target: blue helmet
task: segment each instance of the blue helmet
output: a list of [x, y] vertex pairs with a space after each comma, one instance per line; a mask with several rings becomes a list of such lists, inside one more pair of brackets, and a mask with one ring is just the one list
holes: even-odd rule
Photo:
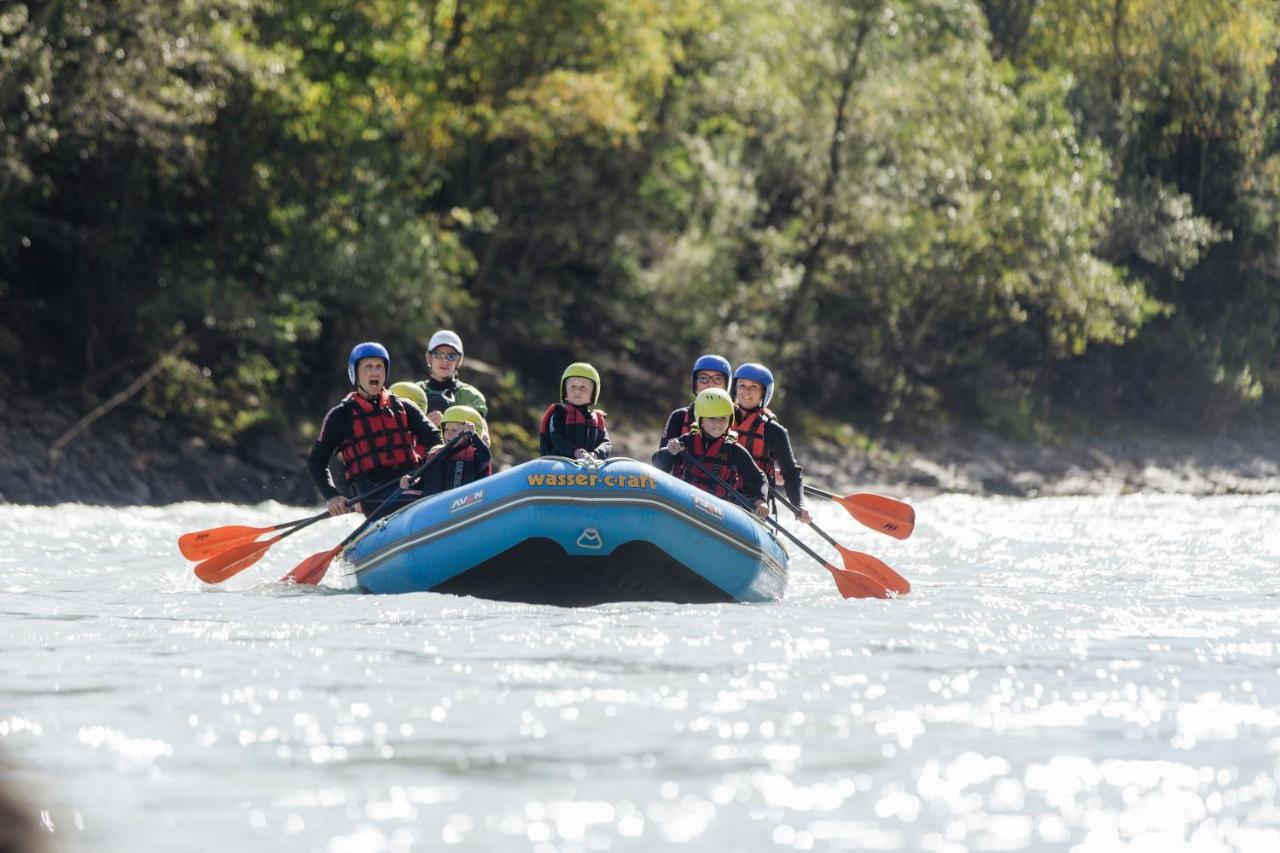
[[712, 371], [722, 373], [725, 377], [727, 383], [732, 373], [732, 369], [728, 360], [722, 356], [711, 354], [705, 354], [696, 359], [691, 370], [691, 390], [696, 395], [699, 391], [696, 380], [697, 373], [701, 371]]
[[389, 378], [390, 368], [390, 361], [389, 354], [384, 346], [376, 342], [364, 342], [355, 346], [348, 357], [348, 375], [352, 386], [358, 385], [356, 378], [356, 368], [359, 361], [365, 358], [383, 358], [386, 373]]
[[770, 370], [761, 364], [755, 363], [744, 363], [737, 368], [733, 375], [733, 379], [729, 393], [736, 400], [736, 380], [743, 379], [758, 382], [763, 386], [764, 392], [761, 406], [767, 406], [772, 397], [774, 389], [774, 377]]

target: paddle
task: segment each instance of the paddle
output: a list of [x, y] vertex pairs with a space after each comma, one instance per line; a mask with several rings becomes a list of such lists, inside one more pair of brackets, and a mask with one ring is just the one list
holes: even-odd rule
[[[332, 549], [314, 554], [306, 558], [282, 578], [281, 582], [316, 585], [323, 579], [333, 559], [351, 542], [367, 529], [374, 521], [378, 520], [378, 514], [400, 496], [405, 488], [398, 488], [382, 502], [368, 518]], [[421, 466], [409, 475], [410, 484], [419, 479], [431, 465], [444, 456], [451, 449], [469, 436], [471, 432], [463, 432], [442, 447], [428, 458]]]
[[915, 520], [915, 509], [904, 502], [875, 494], [861, 493], [845, 496], [840, 496], [805, 483], [804, 490], [810, 494], [830, 499], [841, 505], [859, 522], [872, 529], [901, 540], [907, 539], [913, 531]]
[[[240, 525], [223, 526], [185, 534], [178, 539], [180, 550], [187, 559], [194, 561], [206, 561], [213, 556], [243, 545], [270, 545], [315, 522], [329, 517], [329, 512], [325, 511], [314, 516], [266, 527], [256, 527]], [[389, 487], [388, 482], [347, 500], [348, 504], [354, 504], [371, 497]], [[261, 534], [276, 530], [287, 530], [283, 534], [265, 542], [254, 542]], [[206, 569], [205, 573], [217, 573], [222, 571], [223, 561], [213, 564], [214, 568]], [[254, 548], [240, 547], [236, 555], [246, 555], [254, 552]]]
[[[812, 520], [809, 525], [826, 541], [838, 551], [846, 567], [867, 575], [882, 583], [885, 587], [899, 595], [906, 595], [910, 590], [909, 582], [886, 564], [874, 556], [846, 548], [838, 542]], [[778, 489], [773, 496], [786, 507], [798, 515], [798, 510]]]
[[329, 517], [328, 513], [324, 512], [306, 519], [280, 534], [267, 540], [243, 542], [226, 548], [214, 554], [198, 564], [193, 571], [205, 583], [214, 584], [219, 583], [231, 577], [260, 560], [274, 544], [308, 526]]
[[[890, 598], [890, 590], [886, 585], [875, 578], [858, 570], [847, 567], [840, 568], [833, 565], [779, 523], [775, 518], [769, 517], [773, 527], [828, 570], [832, 575], [838, 590], [844, 598]], [[686, 450], [684, 453], [687, 459], [705, 475], [722, 487], [740, 505], [749, 511], [754, 511], [750, 502], [729, 484], [704, 465]]]
[[328, 514], [327, 511], [318, 515], [265, 527], [256, 527], [241, 525], [230, 525], [183, 534], [178, 541], [179, 550], [185, 558], [194, 562], [201, 561], [230, 548], [256, 539], [263, 534], [294, 527]]

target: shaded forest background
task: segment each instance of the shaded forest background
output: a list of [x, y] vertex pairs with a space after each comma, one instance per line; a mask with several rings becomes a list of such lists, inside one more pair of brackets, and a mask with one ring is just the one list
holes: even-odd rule
[[0, 371], [4, 397], [54, 397], [85, 412], [160, 367], [113, 420], [163, 427], [232, 447], [266, 431], [302, 443], [345, 388], [345, 354], [357, 340], [382, 339], [393, 352], [392, 379], [423, 377], [422, 345], [436, 327], [457, 328], [472, 359], [495, 367], [471, 379], [490, 395], [501, 440], [523, 447], [566, 362], [591, 359], [606, 377], [602, 404], [654, 422], [686, 397], [688, 363], [704, 350], [772, 364], [780, 378], [779, 407], [811, 435], [851, 440], [940, 423], [978, 424], [1021, 437], [1119, 420], [1195, 431], [1274, 414], [1280, 387], [1280, 4], [1267, 0], [243, 0], [56, 0], [0, 4]]

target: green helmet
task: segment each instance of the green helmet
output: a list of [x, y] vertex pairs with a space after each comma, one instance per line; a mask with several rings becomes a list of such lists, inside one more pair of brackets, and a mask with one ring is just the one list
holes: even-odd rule
[[471, 423], [476, 427], [477, 433], [483, 432], [485, 425], [484, 419], [477, 410], [470, 406], [462, 405], [453, 405], [444, 410], [441, 417], [441, 423]]
[[590, 401], [590, 406], [595, 406], [598, 402], [600, 391], [600, 377], [598, 372], [590, 363], [578, 362], [570, 365], [566, 368], [562, 376], [560, 388], [562, 401], [566, 400], [565, 385], [568, 379], [576, 377], [590, 380], [593, 384], [592, 397]]
[[425, 413], [428, 407], [428, 399], [424, 390], [415, 383], [404, 381], [392, 384], [387, 390], [393, 395], [412, 402]]
[[711, 418], [724, 417], [732, 418], [734, 414], [734, 403], [726, 390], [721, 388], [709, 388], [700, 392], [694, 400], [694, 415], [697, 420], [707, 417]]

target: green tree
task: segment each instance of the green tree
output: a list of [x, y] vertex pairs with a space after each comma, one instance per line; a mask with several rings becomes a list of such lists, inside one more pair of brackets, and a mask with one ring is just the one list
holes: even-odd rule
[[[1274, 96], [1280, 35], [1280, 10], [1272, 3], [1219, 0], [1095, 0], [1085, 3], [1043, 0], [1017, 58], [1021, 66], [1058, 67], [1070, 72], [1075, 80], [1071, 99], [1084, 134], [1101, 141], [1112, 159], [1120, 203], [1104, 252], [1173, 308], [1131, 347], [1099, 353], [1096, 376], [1076, 374], [1085, 385], [1109, 384], [1139, 408], [1166, 419], [1170, 414], [1224, 420], [1279, 389], [1275, 345], [1280, 328], [1276, 270], [1264, 260], [1276, 252], [1277, 130]], [[1210, 405], [1185, 405], [1194, 399]]]

